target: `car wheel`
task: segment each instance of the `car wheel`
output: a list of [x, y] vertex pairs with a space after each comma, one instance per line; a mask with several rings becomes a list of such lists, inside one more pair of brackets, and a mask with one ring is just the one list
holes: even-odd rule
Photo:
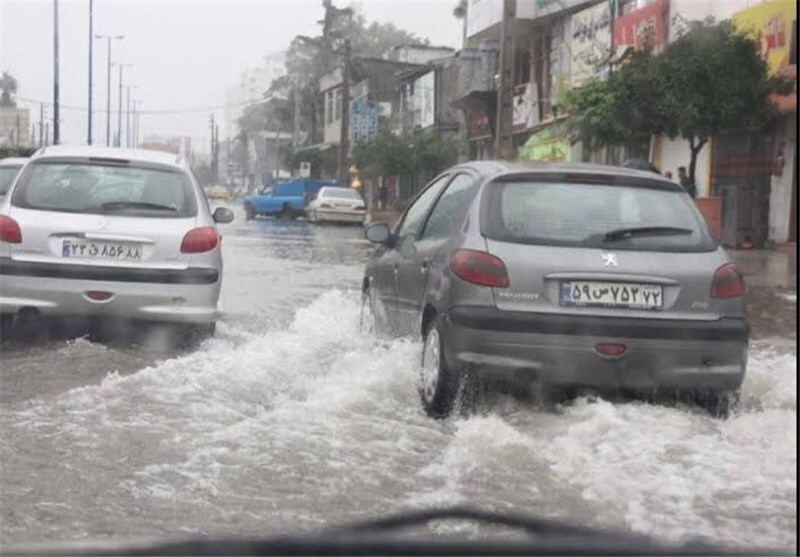
[[696, 404], [709, 413], [712, 417], [726, 419], [739, 410], [740, 406], [740, 392], [738, 389], [731, 391], [701, 390], [695, 393], [694, 398]]
[[293, 209], [287, 204], [282, 207], [280, 212], [278, 213], [278, 217], [286, 220], [295, 218], [295, 213]]
[[425, 333], [419, 370], [419, 378], [418, 389], [425, 412], [431, 417], [441, 419], [448, 417], [455, 408], [459, 391], [468, 390], [460, 388], [466, 378], [448, 366], [444, 352], [444, 341], [439, 320], [435, 318], [430, 323]]
[[255, 215], [255, 212], [253, 206], [249, 204], [245, 204], [245, 212], [246, 220], [250, 220], [254, 219]]

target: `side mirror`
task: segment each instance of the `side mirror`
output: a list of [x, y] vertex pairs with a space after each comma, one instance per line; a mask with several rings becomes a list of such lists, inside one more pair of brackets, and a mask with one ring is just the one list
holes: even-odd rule
[[389, 227], [386, 223], [378, 222], [367, 226], [365, 233], [366, 238], [371, 242], [379, 244], [390, 244], [391, 232]]
[[212, 216], [215, 223], [229, 223], [234, 220], [234, 216], [233, 212], [229, 209], [224, 207], [218, 207], [214, 212]]

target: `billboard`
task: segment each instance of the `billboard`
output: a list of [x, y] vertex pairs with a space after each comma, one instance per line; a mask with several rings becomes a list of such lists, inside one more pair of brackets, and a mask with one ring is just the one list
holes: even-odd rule
[[791, 51], [793, 47], [792, 34], [793, 24], [796, 20], [797, 5], [794, 0], [772, 0], [754, 6], [734, 14], [731, 19], [736, 27], [750, 35], [758, 42], [760, 54], [768, 63], [771, 72], [776, 73], [786, 68], [790, 63]]
[[350, 114], [350, 127], [349, 131], [351, 144], [356, 144], [368, 141], [377, 134], [378, 128], [378, 105], [365, 99], [361, 99], [351, 103]]
[[611, 50], [611, 14], [609, 2], [603, 2], [575, 14], [571, 17], [570, 65], [571, 86], [577, 86], [590, 79], [603, 76]]
[[667, 41], [667, 24], [669, 16], [669, 0], [658, 0], [642, 8], [621, 16], [614, 20], [613, 37], [615, 47], [622, 49], [629, 47], [637, 49], [651, 48], [656, 52], [662, 51]]
[[517, 85], [514, 89], [513, 102], [513, 113], [512, 124], [514, 132], [524, 131], [533, 127], [539, 123], [539, 115], [538, 90], [536, 82]]

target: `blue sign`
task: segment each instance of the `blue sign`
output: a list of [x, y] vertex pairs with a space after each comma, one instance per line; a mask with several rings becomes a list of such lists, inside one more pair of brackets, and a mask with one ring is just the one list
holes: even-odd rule
[[369, 141], [378, 133], [378, 109], [377, 104], [363, 99], [355, 101], [351, 104], [350, 117], [350, 139], [352, 143], [356, 144]]

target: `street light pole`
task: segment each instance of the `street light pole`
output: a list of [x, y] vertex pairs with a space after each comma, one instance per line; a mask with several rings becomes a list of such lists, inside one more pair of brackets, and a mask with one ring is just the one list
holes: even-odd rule
[[87, 141], [88, 145], [92, 145], [92, 124], [93, 92], [93, 46], [94, 42], [93, 37], [93, 0], [89, 0], [89, 34], [88, 81], [88, 106]]
[[118, 107], [118, 122], [116, 144], [117, 147], [121, 147], [122, 129], [121, 125], [122, 123], [122, 102], [123, 82], [123, 70], [126, 66], [130, 67], [133, 64], [123, 64], [118, 64], [119, 68], [119, 84]]
[[131, 113], [131, 102], [130, 93], [132, 88], [134, 89], [139, 86], [133, 85], [127, 85], [126, 87], [127, 91], [126, 96], [126, 147], [134, 147], [132, 140]]
[[107, 38], [107, 101], [106, 105], [107, 113], [106, 140], [106, 145], [111, 146], [111, 135], [110, 131], [111, 123], [111, 68], [112, 64], [111, 59], [111, 40], [113, 39], [120, 40], [124, 38], [124, 35], [95, 35], [96, 38], [100, 39]]
[[58, 144], [60, 139], [60, 124], [59, 120], [60, 116], [59, 93], [59, 57], [58, 14], [58, 0], [53, 0], [54, 18], [54, 115], [53, 136], [54, 144]]

